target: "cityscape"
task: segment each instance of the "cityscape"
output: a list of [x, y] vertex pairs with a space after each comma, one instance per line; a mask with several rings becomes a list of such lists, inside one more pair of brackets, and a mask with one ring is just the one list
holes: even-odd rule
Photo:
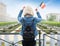
[[[1, 2], [0, 0], [0, 46], [22, 46], [22, 39], [23, 41], [21, 34], [20, 36], [20, 32], [22, 28], [22, 24], [19, 22], [18, 21], [18, 17], [17, 19], [20, 9], [21, 11], [22, 7], [27, 5], [32, 6], [33, 9], [34, 9], [38, 7], [38, 10], [42, 18], [42, 21], [40, 22], [36, 25], [38, 27], [36, 27], [38, 31], [38, 34], [35, 39], [36, 41], [36, 46], [40, 46], [38, 45], [43, 46], [60, 46], [60, 11], [59, 13], [60, 9], [60, 5], [59, 7], [60, 1], [58, 0], [52, 0], [54, 1], [50, 0], [44, 0], [43, 3], [45, 3], [46, 7], [45, 5], [45, 8], [42, 9], [39, 5], [41, 4], [42, 0], [37, 0], [39, 1], [35, 0], [36, 1], [28, 0], [8, 0], [10, 1], [6, 0], [2, 0]], [[35, 10], [32, 11], [34, 11], [34, 14], [36, 18]], [[33, 4], [35, 5], [32, 5]], [[40, 33], [42, 34], [39, 34]]]

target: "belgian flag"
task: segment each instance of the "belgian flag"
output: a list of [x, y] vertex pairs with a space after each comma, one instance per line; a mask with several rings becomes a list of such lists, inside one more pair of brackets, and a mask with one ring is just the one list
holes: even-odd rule
[[40, 6], [43, 10], [46, 6], [44, 2], [41, 2]]

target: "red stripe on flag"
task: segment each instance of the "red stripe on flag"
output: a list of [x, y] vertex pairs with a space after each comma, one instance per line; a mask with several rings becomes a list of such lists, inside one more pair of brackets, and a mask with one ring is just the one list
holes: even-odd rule
[[42, 9], [45, 8], [46, 5], [42, 2], [40, 5], [40, 6]]

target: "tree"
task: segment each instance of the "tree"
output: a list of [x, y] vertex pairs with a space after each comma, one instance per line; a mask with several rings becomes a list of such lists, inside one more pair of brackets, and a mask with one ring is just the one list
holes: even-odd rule
[[56, 15], [52, 14], [51, 13], [48, 19], [50, 21], [54, 21], [56, 19]]

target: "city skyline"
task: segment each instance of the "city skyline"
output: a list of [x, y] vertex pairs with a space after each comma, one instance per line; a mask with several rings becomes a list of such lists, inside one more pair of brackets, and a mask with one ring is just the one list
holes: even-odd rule
[[[36, 16], [35, 8], [39, 8], [38, 9], [43, 19], [47, 18], [46, 17], [46, 14], [51, 13], [60, 13], [59, 10], [60, 12], [60, 5], [59, 7], [60, 2], [59, 4], [60, 1], [58, 0], [37, 0], [39, 1], [35, 0], [0, 0], [0, 2], [3, 2], [7, 7], [7, 13], [10, 14], [11, 17], [17, 18], [17, 17], [19, 13], [20, 9], [22, 9], [22, 7], [28, 5], [32, 6], [33, 9]], [[39, 5], [40, 5], [42, 1], [45, 3], [46, 7], [43, 9], [41, 9]]]

